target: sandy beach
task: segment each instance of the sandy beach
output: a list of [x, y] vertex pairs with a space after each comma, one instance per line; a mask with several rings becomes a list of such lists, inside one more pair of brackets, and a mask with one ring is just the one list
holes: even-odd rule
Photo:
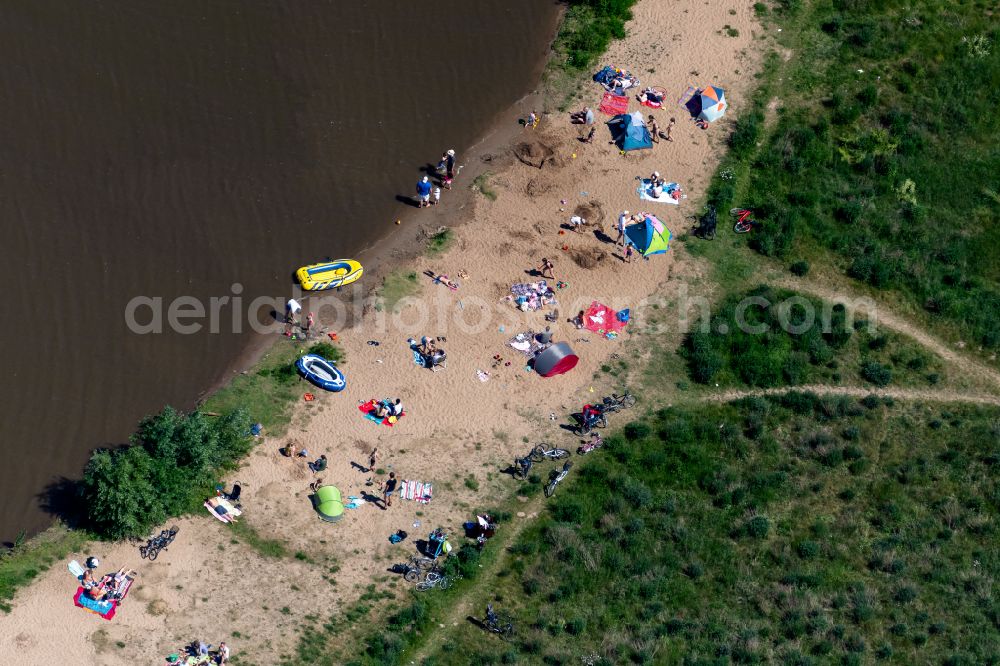
[[[668, 299], [701, 269], [674, 247], [667, 254], [625, 263], [613, 240], [615, 219], [622, 211], [654, 213], [676, 236], [689, 230], [733, 119], [739, 115], [757, 63], [753, 42], [756, 26], [751, 2], [639, 1], [626, 39], [614, 44], [602, 62], [631, 70], [645, 84], [666, 88], [669, 104], [655, 112], [630, 99], [629, 110], [655, 114], [661, 130], [675, 116], [674, 140], [623, 155], [613, 144], [599, 112], [594, 143], [581, 143], [586, 128], [570, 124], [568, 112], [545, 114], [536, 128], [523, 130], [509, 147], [489, 156], [487, 185], [496, 200], [475, 194], [473, 204], [457, 210], [447, 191], [436, 210], [415, 212], [406, 223], [454, 228], [455, 242], [440, 256], [421, 255], [405, 268], [418, 274], [420, 292], [391, 312], [370, 310], [353, 328], [337, 331], [346, 355], [347, 390], [298, 405], [292, 425], [283, 437], [265, 437], [233, 479], [243, 482], [244, 521], [265, 538], [281, 540], [296, 557], [270, 561], [231, 537], [226, 527], [206, 514], [173, 521], [181, 528], [176, 542], [153, 563], [140, 560], [133, 544], [100, 544], [75, 559], [97, 554], [109, 570], [126, 564], [141, 572], [136, 585], [110, 623], [72, 605], [76, 585], [61, 561], [16, 597], [12, 613], [0, 617], [0, 648], [18, 664], [154, 664], [182, 644], [200, 638], [214, 644], [224, 639], [244, 663], [268, 663], [292, 651], [302, 616], [327, 616], [349, 608], [371, 585], [388, 590], [386, 568], [414, 553], [414, 541], [439, 525], [455, 535], [474, 512], [512, 494], [515, 481], [501, 471], [538, 441], [575, 449], [579, 439], [565, 428], [570, 412], [620, 386], [598, 370], [615, 355], [634, 369], [643, 365], [643, 351], [628, 340], [643, 325], [644, 307], [653, 297]], [[302, 462], [281, 457], [278, 449], [294, 439], [314, 457], [325, 454], [331, 463], [319, 477], [351, 496], [375, 493], [361, 470], [373, 445], [381, 452], [378, 466], [403, 479], [434, 483], [434, 499], [426, 505], [397, 499], [388, 511], [365, 502], [334, 526], [318, 520], [309, 503], [309, 485], [316, 478]], [[525, 369], [526, 357], [505, 344], [515, 333], [543, 330], [547, 325], [581, 357], [579, 365], [567, 374], [547, 379]], [[546, 257], [553, 261], [555, 279], [568, 285], [556, 291], [558, 320], [546, 323], [542, 312], [520, 312], [506, 298], [512, 284], [539, 279], [528, 275]], [[726, 117], [703, 132], [675, 102], [689, 85], [725, 88], [730, 107]], [[575, 328], [566, 321], [594, 300], [631, 311], [633, 320], [617, 340]], [[687, 197], [677, 206], [639, 200], [636, 179], [655, 171], [681, 184]], [[448, 356], [447, 368], [435, 373], [416, 365], [406, 339], [438, 335]], [[371, 398], [402, 398], [407, 415], [391, 428], [364, 419], [357, 406]], [[603, 89], [587, 81], [582, 102], [597, 110]], [[435, 283], [425, 273], [445, 273], [461, 284], [456, 291]], [[588, 220], [581, 234], [562, 228], [575, 213]], [[401, 544], [391, 545], [386, 537], [402, 528], [412, 536]], [[456, 189], [469, 188], [471, 169], [455, 181]], [[726, 35], [726, 25], [739, 31], [736, 37]]]

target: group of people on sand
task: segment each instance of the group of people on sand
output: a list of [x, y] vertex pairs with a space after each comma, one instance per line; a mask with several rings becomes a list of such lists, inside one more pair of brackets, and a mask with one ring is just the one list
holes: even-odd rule
[[416, 185], [417, 201], [418, 208], [422, 208], [438, 204], [441, 196], [441, 188], [451, 189], [452, 183], [460, 167], [456, 167], [456, 153], [454, 149], [449, 149], [443, 153], [436, 169], [440, 179], [440, 186], [435, 186], [428, 175], [423, 176]]
[[[138, 575], [136, 571], [121, 567], [116, 573], [104, 575], [99, 579], [93, 575], [92, 567], [88, 567], [84, 572], [81, 578], [81, 584], [84, 589], [84, 594], [89, 598], [96, 601], [106, 601], [120, 598], [124, 592], [125, 583], [129, 579], [133, 580]], [[96, 568], [96, 560], [92, 560]]]
[[212, 646], [201, 640], [197, 640], [189, 645], [185, 645], [166, 658], [165, 666], [177, 666], [189, 664], [205, 665], [214, 664], [220, 666], [230, 662], [230, 649], [225, 642], [221, 642], [213, 654]]
[[315, 324], [315, 317], [313, 312], [309, 312], [306, 318], [303, 321], [299, 316], [302, 311], [302, 306], [296, 299], [291, 298], [286, 302], [284, 324], [285, 322], [285, 329], [283, 334], [287, 337], [291, 336], [296, 326], [300, 328], [305, 338], [309, 337]]
[[[305, 449], [299, 449], [295, 441], [287, 443], [282, 451], [283, 455], [292, 459], [303, 458], [308, 458], [310, 453]], [[325, 454], [321, 454], [321, 456], [315, 460], [306, 464], [313, 473], [318, 473], [325, 470], [328, 462]]]

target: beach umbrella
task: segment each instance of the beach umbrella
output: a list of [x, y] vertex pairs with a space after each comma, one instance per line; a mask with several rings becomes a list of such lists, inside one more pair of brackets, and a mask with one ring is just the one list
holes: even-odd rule
[[541, 351], [535, 356], [534, 368], [542, 377], [551, 377], [568, 372], [576, 366], [579, 359], [567, 343], [561, 342], [552, 345]]
[[727, 108], [727, 104], [723, 90], [715, 86], [708, 86], [698, 90], [686, 105], [693, 115], [708, 122], [714, 122], [723, 116]]
[[320, 518], [328, 522], [337, 522], [342, 518], [345, 508], [342, 502], [341, 493], [337, 487], [329, 485], [319, 487], [312, 496], [313, 505]]

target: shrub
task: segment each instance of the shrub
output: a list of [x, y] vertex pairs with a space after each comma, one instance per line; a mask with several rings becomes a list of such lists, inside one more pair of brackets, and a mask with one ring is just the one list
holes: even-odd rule
[[821, 548], [817, 542], [809, 540], [803, 540], [796, 546], [796, 551], [800, 558], [805, 559], [812, 559], [818, 556]]
[[631, 441], [642, 439], [650, 435], [651, 431], [651, 427], [644, 422], [636, 421], [626, 425], [624, 429], [624, 434], [627, 439]]
[[745, 533], [752, 538], [762, 539], [767, 537], [770, 529], [770, 521], [764, 516], [758, 515], [752, 517], [745, 525]]
[[885, 386], [892, 382], [892, 372], [890, 367], [881, 364], [875, 361], [867, 361], [862, 364], [860, 373], [863, 379], [878, 386]]
[[794, 262], [789, 269], [791, 273], [797, 276], [802, 277], [808, 274], [810, 267], [809, 262], [802, 260]]

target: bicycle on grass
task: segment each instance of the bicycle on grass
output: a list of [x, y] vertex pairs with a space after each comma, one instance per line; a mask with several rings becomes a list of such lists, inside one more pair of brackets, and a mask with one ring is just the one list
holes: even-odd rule
[[508, 615], [500, 616], [493, 609], [492, 604], [487, 604], [486, 616], [481, 625], [487, 630], [497, 634], [506, 641], [514, 636], [514, 626]]
[[568, 450], [557, 448], [546, 448], [547, 446], [544, 442], [534, 448], [529, 455], [534, 462], [540, 462], [547, 459], [554, 460], [569, 457], [570, 453]]
[[733, 208], [730, 212], [736, 219], [734, 227], [734, 232], [740, 234], [749, 232], [760, 223], [752, 218], [752, 213], [749, 209]]
[[557, 473], [553, 472], [553, 477], [545, 487], [544, 491], [545, 497], [551, 497], [554, 493], [557, 486], [568, 474], [569, 471], [572, 466], [572, 462], [565, 462], [562, 470]]

